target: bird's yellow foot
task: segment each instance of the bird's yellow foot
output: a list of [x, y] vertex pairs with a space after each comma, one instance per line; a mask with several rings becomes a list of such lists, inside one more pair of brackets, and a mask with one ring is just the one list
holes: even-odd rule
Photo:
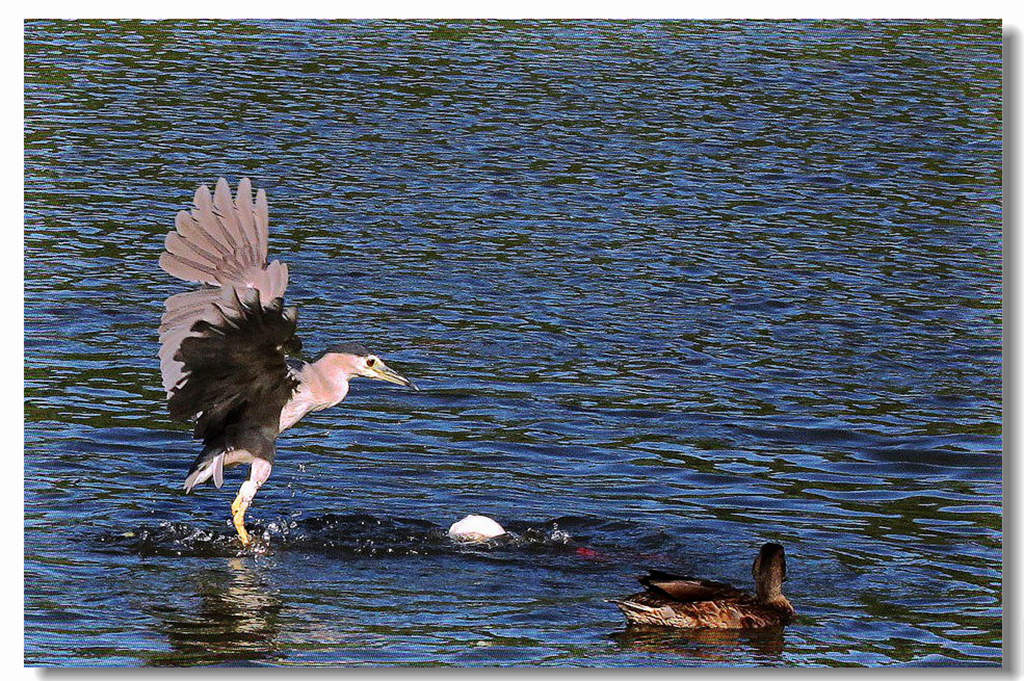
[[244, 499], [243, 495], [239, 494], [236, 498], [231, 507], [233, 523], [243, 546], [249, 546], [251, 539], [244, 526], [244, 518], [248, 505], [248, 501]]

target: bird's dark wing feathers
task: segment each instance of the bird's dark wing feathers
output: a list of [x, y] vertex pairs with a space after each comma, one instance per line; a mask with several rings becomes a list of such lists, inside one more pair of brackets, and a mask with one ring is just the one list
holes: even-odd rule
[[261, 304], [259, 291], [252, 288], [222, 287], [222, 294], [215, 304], [216, 313], [214, 321], [200, 320], [191, 327], [192, 335], [183, 339], [174, 359], [184, 365], [184, 379], [173, 390], [169, 399], [171, 417], [183, 420], [197, 419], [194, 436], [204, 441], [206, 448], [271, 448], [278, 431], [280, 413], [298, 384], [286, 364], [287, 354], [297, 352], [302, 347], [295, 333], [297, 313], [295, 308], [283, 308], [283, 298], [278, 297], [268, 304]]
[[680, 602], [692, 602], [722, 599], [742, 596], [743, 592], [726, 583], [717, 582], [675, 575], [657, 570], [652, 570], [647, 574], [639, 578], [640, 583], [649, 589], [659, 594]]

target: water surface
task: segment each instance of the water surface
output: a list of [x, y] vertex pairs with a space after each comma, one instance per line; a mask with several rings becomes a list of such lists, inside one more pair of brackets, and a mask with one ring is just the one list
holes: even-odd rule
[[[566, 23], [74, 22], [26, 23], [26, 233], [25, 658], [32, 665], [332, 664], [587, 665], [791, 665], [998, 664], [1001, 659], [1001, 39], [999, 22], [700, 22]], [[195, 452], [186, 427], [168, 419], [158, 374], [156, 330], [164, 298], [185, 288], [156, 267], [164, 236], [196, 187], [222, 176], [268, 189], [272, 252], [291, 269], [290, 302], [299, 306], [301, 337], [312, 353], [336, 341], [360, 340], [418, 383], [422, 393], [358, 381], [343, 406], [311, 416], [281, 439], [274, 473], [249, 512], [262, 552], [239, 551], [226, 516], [243, 471], [230, 473], [225, 488], [184, 496], [180, 485]], [[637, 572], [656, 566], [749, 585], [751, 559], [765, 539], [785, 544], [790, 563], [787, 591], [801, 617], [783, 633], [711, 635], [627, 630], [609, 598], [633, 592]], [[459, 546], [443, 536], [448, 524], [472, 511], [499, 519], [511, 535], [480, 547]]]

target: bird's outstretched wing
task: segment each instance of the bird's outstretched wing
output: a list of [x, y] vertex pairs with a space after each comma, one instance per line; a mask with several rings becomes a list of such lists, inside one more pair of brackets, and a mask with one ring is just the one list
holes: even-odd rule
[[218, 301], [224, 301], [224, 291], [232, 289], [253, 289], [259, 293], [259, 302], [265, 309], [284, 296], [288, 281], [288, 266], [278, 261], [268, 262], [268, 206], [265, 192], [260, 188], [253, 202], [251, 182], [247, 179], [241, 179], [234, 201], [226, 180], [222, 178], [217, 182], [214, 194], [204, 185], [196, 190], [192, 212], [180, 211], [175, 220], [176, 229], [167, 235], [160, 265], [166, 272], [180, 279], [210, 285], [198, 290], [173, 295], [166, 300], [160, 328], [160, 356], [163, 385], [169, 399], [182, 381], [186, 380], [184, 364], [175, 357], [185, 338], [195, 335], [194, 326], [199, 322], [216, 323], [218, 319]]
[[653, 592], [680, 602], [692, 602], [722, 599], [742, 596], [743, 592], [728, 584], [675, 575], [657, 570], [651, 570], [648, 574], [639, 578], [641, 583]]
[[176, 222], [177, 230], [168, 235], [161, 265], [171, 275], [210, 286], [172, 296], [167, 300], [161, 326], [161, 370], [172, 417], [184, 420], [196, 419], [195, 434], [206, 446], [193, 465], [192, 474], [215, 460], [221, 464], [211, 471], [219, 487], [225, 452], [243, 449], [255, 456], [272, 459], [281, 410], [298, 384], [287, 364], [286, 357], [302, 348], [295, 334], [297, 310], [284, 307], [283, 297], [287, 283], [287, 267], [276, 261], [267, 264], [267, 202], [261, 189], [254, 205], [249, 180], [241, 180], [237, 198], [232, 202], [226, 180], [220, 179], [213, 198], [205, 187], [198, 188], [192, 213], [179, 212]]

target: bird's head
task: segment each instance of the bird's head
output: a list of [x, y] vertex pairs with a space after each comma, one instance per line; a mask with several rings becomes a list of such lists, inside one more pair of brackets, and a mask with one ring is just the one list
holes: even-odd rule
[[781, 595], [782, 584], [786, 579], [786, 566], [785, 553], [783, 547], [776, 543], [764, 543], [761, 548], [758, 555], [755, 559], [752, 570], [757, 589], [758, 596], [764, 599], [770, 599]]
[[332, 346], [326, 350], [319, 361], [329, 365], [334, 369], [343, 373], [348, 378], [359, 376], [380, 380], [418, 389], [411, 381], [387, 366], [383, 360], [358, 343], [343, 343]]

